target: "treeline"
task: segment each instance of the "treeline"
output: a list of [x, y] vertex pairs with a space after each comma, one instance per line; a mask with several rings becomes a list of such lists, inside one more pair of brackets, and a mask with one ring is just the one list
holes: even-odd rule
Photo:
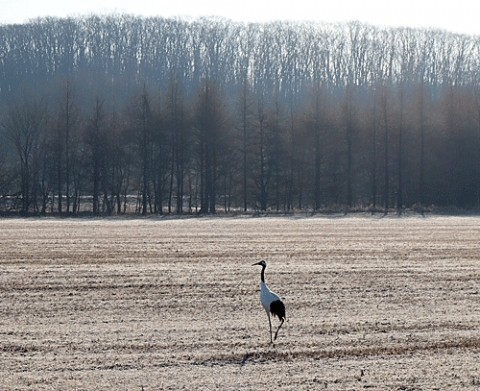
[[185, 20], [117, 16], [36, 20], [24, 25], [0, 25], [0, 211], [13, 213], [108, 214], [214, 213], [219, 210], [256, 211], [328, 210], [334, 208], [383, 210], [439, 207], [476, 208], [480, 207], [480, 37], [457, 35], [443, 31], [400, 28], [380, 28], [355, 22], [337, 25], [314, 23], [236, 23], [221, 19]]

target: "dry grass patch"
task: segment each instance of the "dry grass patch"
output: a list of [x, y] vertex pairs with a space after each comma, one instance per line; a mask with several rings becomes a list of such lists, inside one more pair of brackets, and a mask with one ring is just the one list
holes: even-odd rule
[[[0, 220], [0, 295], [0, 390], [153, 390], [164, 389], [179, 390], [253, 390], [278, 388], [283, 390], [344, 389], [478, 389], [480, 348], [479, 326], [479, 302], [480, 218], [354, 218], [260, 218], [96, 220], [12, 219]], [[286, 302], [288, 319], [274, 347], [268, 344], [268, 321], [258, 299], [259, 271], [249, 265], [261, 259], [268, 260], [267, 282]]]

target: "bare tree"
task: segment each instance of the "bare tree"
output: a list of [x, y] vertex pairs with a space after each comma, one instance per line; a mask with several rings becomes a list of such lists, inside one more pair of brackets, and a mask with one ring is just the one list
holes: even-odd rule
[[152, 155], [153, 137], [153, 114], [151, 108], [150, 100], [145, 84], [142, 93], [138, 101], [134, 121], [135, 121], [134, 125], [136, 129], [137, 141], [139, 148], [139, 155], [141, 163], [141, 214], [146, 216], [148, 209], [150, 191]]
[[72, 165], [72, 155], [76, 153], [75, 149], [78, 142], [74, 141], [76, 137], [75, 133], [77, 129], [79, 121], [79, 117], [78, 110], [74, 101], [74, 95], [72, 83], [67, 79], [62, 95], [61, 102], [54, 127], [55, 134], [51, 143], [54, 150], [54, 163], [56, 167], [56, 182], [58, 210], [59, 214], [63, 212], [63, 199], [65, 193], [66, 209], [66, 213], [70, 213], [71, 209], [71, 191]]
[[98, 96], [95, 101], [94, 109], [87, 125], [85, 144], [88, 146], [88, 164], [92, 187], [92, 211], [94, 215], [100, 214], [100, 203], [101, 181], [103, 180], [105, 159], [105, 149], [106, 145], [105, 141], [106, 131], [106, 116], [104, 108], [104, 103]]
[[44, 122], [46, 118], [46, 106], [39, 101], [33, 101], [30, 99], [26, 99], [21, 103], [17, 102], [12, 104], [7, 110], [2, 126], [7, 137], [13, 145], [17, 153], [20, 164], [20, 181], [21, 185], [20, 192], [22, 200], [21, 213], [29, 213], [32, 202], [36, 201], [32, 197], [35, 185], [35, 172], [39, 168], [35, 166], [35, 158], [38, 157], [38, 150], [44, 128]]
[[195, 118], [198, 141], [198, 148], [199, 164], [201, 180], [201, 204], [200, 213], [216, 213], [217, 187], [218, 172], [220, 155], [224, 144], [226, 134], [223, 132], [226, 119], [224, 106], [221, 101], [221, 98], [216, 86], [208, 80], [205, 80], [197, 102]]
[[182, 214], [184, 207], [183, 202], [185, 191], [185, 177], [187, 166], [189, 151], [189, 131], [190, 121], [180, 80], [176, 77], [172, 77], [167, 96], [166, 105], [167, 128], [169, 129], [170, 148], [170, 179], [168, 209], [170, 214], [172, 207], [172, 199], [174, 191], [174, 183], [175, 181], [176, 209], [176, 214]]

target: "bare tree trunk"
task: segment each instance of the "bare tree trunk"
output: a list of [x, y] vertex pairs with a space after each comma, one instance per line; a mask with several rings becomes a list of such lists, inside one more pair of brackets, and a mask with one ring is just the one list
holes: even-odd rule
[[383, 195], [384, 203], [384, 215], [388, 214], [389, 206], [390, 179], [389, 160], [389, 142], [390, 144], [389, 135], [388, 105], [387, 89], [388, 88], [384, 87], [382, 101], [383, 114], [384, 124], [384, 191]]
[[377, 127], [377, 97], [375, 92], [373, 98], [372, 128], [373, 132], [372, 133], [372, 159], [371, 170], [372, 182], [371, 182], [372, 212], [376, 211], [377, 191], [377, 153], [378, 155], [377, 148], [377, 135], [378, 131]]
[[404, 166], [403, 160], [404, 160], [403, 154], [404, 154], [403, 148], [404, 138], [404, 85], [399, 85], [400, 91], [400, 113], [398, 133], [398, 143], [397, 160], [398, 178], [397, 201], [397, 214], [401, 215], [403, 210], [404, 204], [403, 196], [404, 188], [403, 176]]

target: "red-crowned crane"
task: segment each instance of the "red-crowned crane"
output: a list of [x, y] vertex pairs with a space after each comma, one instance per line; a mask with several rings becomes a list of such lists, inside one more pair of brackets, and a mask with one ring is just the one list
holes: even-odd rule
[[[279, 296], [270, 290], [267, 286], [265, 282], [265, 270], [267, 266], [266, 262], [263, 260], [259, 262], [252, 265], [258, 265], [262, 266], [261, 276], [260, 295], [260, 299], [261, 303], [267, 314], [269, 322], [270, 332], [270, 341], [273, 345], [273, 341], [276, 340], [278, 333], [284, 322], [286, 317], [285, 306]], [[273, 315], [278, 317], [281, 323], [276, 331], [273, 340], [272, 337], [272, 325], [270, 316], [270, 312]]]

